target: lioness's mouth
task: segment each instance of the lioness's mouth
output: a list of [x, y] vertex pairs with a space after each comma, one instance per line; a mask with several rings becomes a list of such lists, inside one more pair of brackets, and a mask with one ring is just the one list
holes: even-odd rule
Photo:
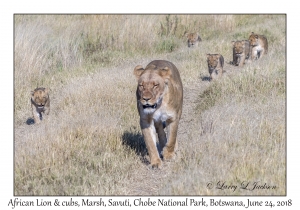
[[44, 108], [44, 105], [39, 105], [41, 106], [36, 106], [41, 109], [42, 108]]
[[150, 108], [156, 109], [155, 108], [157, 107], [157, 103], [153, 104], [155, 105], [148, 105], [150, 104], [143, 105], [143, 109]]

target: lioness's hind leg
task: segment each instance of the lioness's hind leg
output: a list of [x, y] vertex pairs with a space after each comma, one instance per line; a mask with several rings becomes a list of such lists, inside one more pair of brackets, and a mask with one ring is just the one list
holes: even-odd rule
[[167, 139], [166, 134], [164, 130], [164, 127], [163, 122], [155, 122], [155, 127], [158, 135], [159, 143], [159, 154], [161, 154], [162, 150], [166, 144], [167, 143]]
[[169, 127], [168, 128], [168, 139], [166, 144], [164, 148], [163, 149], [163, 157], [165, 160], [169, 160], [173, 158], [175, 153], [175, 149], [177, 145], [176, 139], [177, 137], [177, 132], [178, 128], [179, 120], [175, 120], [174, 122], [170, 123]]

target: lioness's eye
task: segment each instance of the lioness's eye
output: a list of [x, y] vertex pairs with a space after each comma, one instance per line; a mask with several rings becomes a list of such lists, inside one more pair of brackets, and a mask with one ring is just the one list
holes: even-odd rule
[[154, 87], [156, 87], [160, 84], [154, 84]]

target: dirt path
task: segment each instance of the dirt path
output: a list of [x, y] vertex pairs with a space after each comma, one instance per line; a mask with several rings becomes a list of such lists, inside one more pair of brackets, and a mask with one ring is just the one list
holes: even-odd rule
[[[191, 84], [184, 86], [184, 90], [183, 111], [180, 122], [178, 133], [178, 141], [179, 149], [175, 156], [175, 160], [168, 162], [164, 161], [161, 169], [157, 170], [154, 170], [149, 167], [149, 163], [144, 163], [139, 170], [134, 171], [126, 182], [122, 184], [120, 192], [124, 195], [160, 195], [161, 189], [165, 184], [174, 174], [174, 166], [180, 162], [180, 148], [185, 140], [193, 141], [197, 141], [197, 139], [191, 139], [189, 135], [195, 127], [199, 125], [199, 120], [195, 120], [195, 109], [198, 103], [199, 95], [207, 88], [212, 84], [209, 81], [198, 78], [198, 80]], [[15, 128], [15, 147], [21, 147], [27, 142], [24, 142], [22, 137], [27, 133], [32, 133], [36, 128], [33, 126], [29, 126], [24, 124]], [[224, 69], [226, 69], [226, 74], [223, 76], [229, 76], [231, 69], [236, 68], [229, 65], [230, 64], [225, 63]], [[146, 159], [148, 158], [146, 155]], [[144, 157], [140, 158], [143, 159]]]
[[[164, 161], [161, 169], [157, 170], [151, 169], [147, 163], [147, 165], [134, 173], [129, 182], [129, 186], [126, 186], [127, 190], [127, 195], [159, 195], [159, 191], [164, 183], [172, 174], [172, 167], [175, 163], [174, 161], [168, 162]], [[206, 82], [196, 83], [190, 86], [193, 88], [184, 87], [184, 100], [182, 117], [181, 118], [178, 133], [178, 139], [188, 139], [189, 128], [189, 124], [193, 123], [193, 119], [196, 102], [198, 95], [203, 91], [204, 91], [209, 84], [209, 82], [205, 81]], [[180, 152], [178, 152], [175, 158], [178, 159], [180, 155]]]
[[[126, 189], [127, 195], [159, 195], [159, 191], [164, 183], [164, 181], [168, 179], [172, 174], [172, 167], [174, 163], [175, 165], [176, 159], [175, 162], [173, 161], [168, 162], [164, 161], [161, 169], [152, 170], [149, 166], [149, 164], [145, 164], [145, 166], [138, 171], [133, 174], [128, 183], [125, 187]], [[190, 86], [193, 88], [184, 88], [184, 100], [182, 117], [181, 118], [178, 133], [178, 139], [188, 139], [189, 128], [189, 124], [193, 123], [193, 119], [196, 102], [199, 93], [203, 91], [210, 83], [206, 81], [202, 83], [197, 83]], [[180, 155], [178, 151], [175, 158], [178, 159]], [[146, 157], [147, 159], [150, 157]]]

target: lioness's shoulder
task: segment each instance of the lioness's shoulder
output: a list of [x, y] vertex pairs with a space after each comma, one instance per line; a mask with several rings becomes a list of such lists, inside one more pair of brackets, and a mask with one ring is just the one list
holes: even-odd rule
[[[179, 71], [175, 65], [171, 62], [164, 60], [155, 60], [151, 62], [144, 68], [140, 65], [136, 66], [134, 70], [134, 74], [138, 79], [142, 79], [154, 78], [152, 79], [157, 78], [159, 77], [169, 81], [169, 83], [178, 84], [182, 87], [182, 84]], [[145, 77], [147, 78], [142, 78]]]
[[167, 69], [167, 68], [171, 70], [172, 71], [178, 71], [177, 67], [172, 63], [170, 61], [162, 60], [155, 60], [151, 62], [146, 66], [146, 69]]

